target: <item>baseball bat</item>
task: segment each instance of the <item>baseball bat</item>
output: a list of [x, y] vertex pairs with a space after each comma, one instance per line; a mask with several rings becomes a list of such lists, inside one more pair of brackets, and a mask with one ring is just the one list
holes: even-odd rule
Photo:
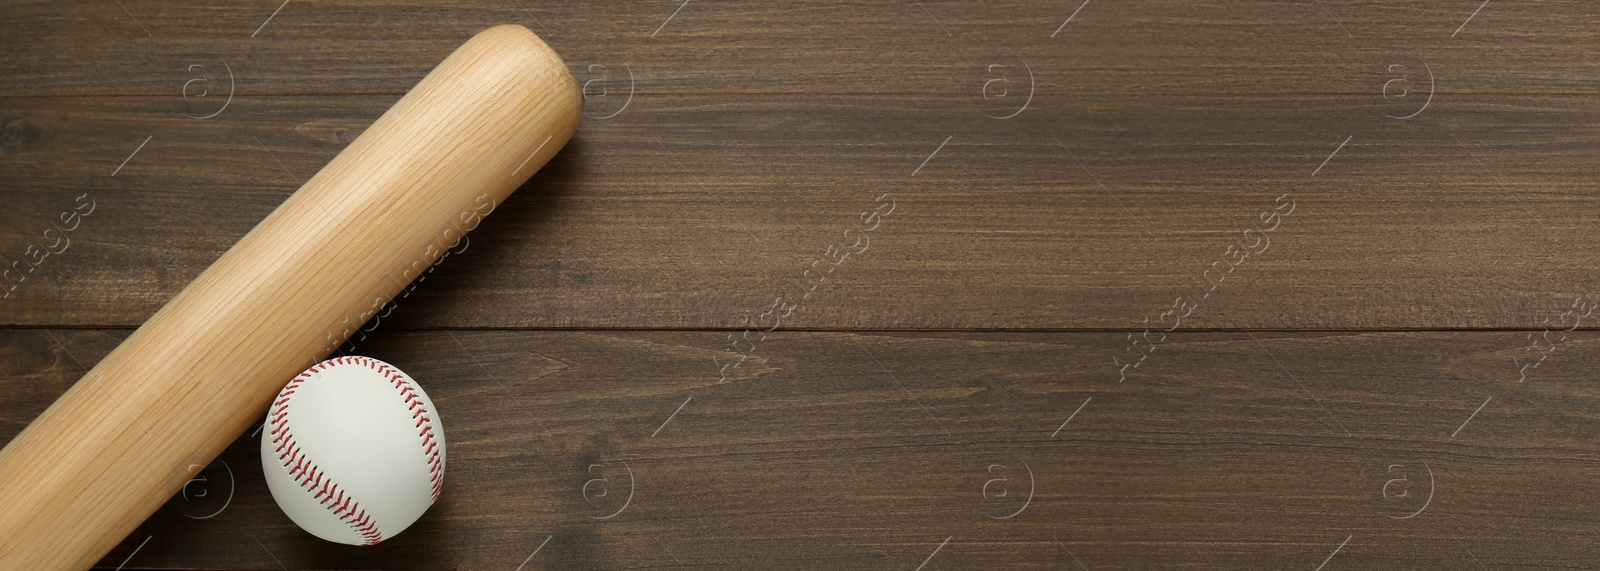
[[0, 452], [0, 569], [85, 569], [96, 563], [261, 417], [276, 393], [296, 374], [325, 357], [562, 148], [573, 135], [582, 116], [582, 91], [559, 56], [527, 28], [508, 24], [483, 31], [458, 48], [345, 149], [87, 373]]

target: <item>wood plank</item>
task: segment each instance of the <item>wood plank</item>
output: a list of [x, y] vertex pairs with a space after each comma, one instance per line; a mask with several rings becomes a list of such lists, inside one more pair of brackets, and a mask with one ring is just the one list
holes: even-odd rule
[[[618, 568], [1401, 569], [1593, 567], [1596, 421], [1588, 319], [1566, 332], [1600, 284], [1584, 253], [1597, 249], [1597, 67], [1588, 63], [1600, 17], [1586, 2], [1163, 1], [682, 2], [207, 2], [138, 0], [83, 5], [24, 0], [0, 9], [0, 266], [36, 258], [26, 282], [0, 281], [0, 428], [2, 444], [345, 145], [464, 38], [490, 25], [519, 22], [542, 34], [585, 82], [589, 116], [572, 145], [348, 349], [397, 363], [422, 381], [446, 415], [452, 455], [444, 502], [392, 543], [361, 550], [325, 544], [296, 529], [270, 501], [250, 435], [101, 562], [109, 568], [291, 569]], [[1296, 207], [1236, 269], [1228, 251], [1282, 196]], [[826, 252], [890, 200], [868, 248], [835, 265]], [[53, 235], [71, 238], [68, 249], [36, 260]], [[96, 209], [69, 233], [63, 229], [85, 199]]]
[[[398, 364], [422, 382], [443, 413], [451, 453], [444, 497], [413, 529], [374, 549], [329, 545], [299, 531], [274, 507], [261, 481], [254, 438], [243, 436], [190, 499], [177, 498], [105, 559], [108, 568], [133, 555], [129, 568], [360, 569], [705, 567], [951, 568], [1315, 568], [1333, 555], [1327, 568], [1573, 568], [1589, 566], [1594, 535], [1599, 393], [1588, 378], [1600, 361], [1593, 333], [1571, 332], [1521, 383], [1512, 359], [1532, 356], [1525, 334], [1512, 332], [1270, 333], [1176, 333], [1127, 382], [1117, 383], [1110, 359], [1127, 341], [1117, 333], [776, 333], [723, 383], [712, 360], [732, 360], [724, 334], [709, 332], [430, 332], [380, 333], [362, 352]], [[11, 396], [0, 409], [2, 442], [107, 351], [125, 331], [33, 329], [0, 332], [0, 390]], [[221, 474], [232, 471], [231, 496]]]
[[241, 3], [134, 0], [85, 6], [30, 0], [0, 7], [0, 78], [0, 95], [173, 94], [220, 86], [230, 72], [242, 94], [402, 93], [467, 37], [494, 24], [520, 23], [541, 34], [597, 88], [627, 76], [640, 92], [930, 93], [978, 95], [997, 65], [1032, 68], [1041, 91], [1055, 93], [1381, 93], [1397, 72], [1415, 83], [1432, 74], [1442, 92], [1595, 93], [1600, 68], [1583, 63], [1600, 27], [1600, 15], [1584, 2], [1497, 3], [1488, 7], [1476, 2], [1391, 3], [1372, 0], [1324, 0], [1319, 3], [1168, 0], [1130, 4], [1103, 1], [891, 2], [793, 1], [778, 5], [699, 1], [610, 2], [490, 0], [455, 2], [386, 2], [380, 7], [354, 0], [310, 3], [269, 0]]
[[[785, 328], [1095, 329], [1148, 327], [1181, 294], [1203, 306], [1183, 328], [1530, 328], [1600, 285], [1584, 252], [1600, 249], [1600, 210], [1594, 188], [1600, 156], [1592, 97], [1458, 95], [1440, 99], [1413, 120], [1389, 120], [1381, 100], [1357, 96], [1036, 97], [1022, 116], [996, 121], [970, 100], [917, 96], [639, 96], [616, 118], [587, 121], [570, 147], [503, 206], [384, 320], [383, 327], [620, 328], [740, 328], [781, 298], [803, 305], [782, 322]], [[241, 97], [212, 120], [185, 118], [181, 98], [12, 98], [0, 111], [34, 134], [0, 152], [8, 208], [0, 214], [0, 249], [15, 263], [85, 193], [99, 208], [71, 236], [71, 250], [47, 259], [0, 304], [0, 325], [137, 326], [318, 169], [396, 97]], [[1233, 269], [1229, 246], [1261, 226], [1275, 226], [1263, 249]], [[821, 262], [831, 246], [864, 248], [844, 262]], [[867, 241], [857, 241], [864, 218], [883, 211]], [[1266, 225], [1260, 217], [1293, 202], [1292, 215]], [[815, 285], [803, 274], [813, 265], [831, 274]]]

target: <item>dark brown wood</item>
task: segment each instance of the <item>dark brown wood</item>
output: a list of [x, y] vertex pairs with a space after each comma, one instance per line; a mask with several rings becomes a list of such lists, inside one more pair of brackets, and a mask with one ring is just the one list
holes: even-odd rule
[[[1587, 373], [1600, 366], [1592, 333], [1574, 333], [1521, 382], [1511, 357], [1526, 353], [1527, 337], [1511, 332], [1403, 333], [1202, 333], [1173, 335], [1127, 382], [1117, 383], [1110, 360], [1126, 341], [1116, 333], [774, 333], [739, 371], [720, 384], [714, 360], [736, 359], [715, 332], [430, 332], [380, 334], [363, 352], [401, 366], [422, 382], [443, 413], [451, 445], [444, 499], [409, 531], [374, 549], [328, 545], [298, 530], [279, 512], [262, 486], [255, 438], [245, 435], [191, 488], [194, 498], [178, 497], [104, 561], [112, 568], [150, 537], [130, 565], [153, 568], [514, 569], [544, 544], [527, 568], [722, 567], [914, 568], [950, 538], [925, 568], [1314, 568], [1349, 537], [1329, 568], [1418, 568], [1581, 567], [1588, 566], [1599, 399]], [[3, 439], [117, 342], [120, 330], [9, 330], [0, 335], [7, 408]]]
[[621, 2], [470, 0], [459, 2], [269, 2], [226, 4], [169, 1], [77, 6], [34, 0], [4, 7], [6, 60], [0, 61], [0, 76], [27, 78], [0, 86], [0, 94], [176, 94], [200, 75], [188, 66], [200, 64], [214, 82], [223, 62], [232, 69], [243, 94], [399, 93], [411, 86], [463, 37], [498, 23], [521, 23], [547, 39], [576, 68], [596, 79], [633, 72], [640, 91], [679, 93], [907, 93], [976, 94], [992, 64], [1031, 66], [1046, 93], [1169, 93], [1301, 94], [1314, 92], [1379, 93], [1389, 65], [1406, 64], [1422, 75], [1425, 62], [1446, 92], [1595, 93], [1600, 71], [1574, 57], [1600, 30], [1600, 15], [1584, 2], [1500, 3], [1482, 8], [1475, 2], [1388, 3], [1369, 0], [1324, 0], [1318, 3], [1161, 0], [1130, 5], [1098, 0], [963, 2], [936, 0], [901, 3], [802, 0], [780, 4], [663, 1]]
[[[1297, 206], [1268, 237], [1270, 244], [1227, 275], [1185, 328], [1526, 328], [1600, 285], [1584, 252], [1600, 250], [1600, 199], [1592, 192], [1600, 130], [1590, 97], [1451, 95], [1412, 120], [1388, 120], [1380, 98], [1353, 96], [1036, 97], [1022, 116], [991, 120], [977, 102], [942, 96], [639, 96], [612, 120], [589, 119], [572, 145], [508, 202], [385, 320], [394, 327], [727, 328], [796, 292], [806, 269], [832, 246], [854, 246], [862, 214], [892, 200], [895, 210], [783, 325], [794, 328], [1091, 329], [1144, 327], [1178, 296], [1218, 279], [1207, 267], [1232, 258], [1227, 251], [1284, 195]], [[133, 326], [140, 323], [343, 147], [393, 96], [239, 97], [217, 118], [193, 121], [180, 112], [181, 98], [32, 98], [0, 100], [3, 109], [43, 133], [0, 155], [18, 174], [0, 182], [12, 198], [0, 250], [18, 258], [60, 211], [85, 192], [99, 204], [64, 255], [51, 257], [0, 306], [0, 323], [18, 325]]]
[[[347, 350], [391, 361], [421, 380], [445, 415], [451, 454], [444, 501], [402, 536], [370, 550], [325, 544], [296, 529], [269, 500], [249, 434], [101, 563], [113, 569], [458, 569], [1410, 569], [1595, 568], [1597, 403], [1593, 302], [1600, 292], [1598, 67], [1591, 63], [1600, 13], [1584, 2], [953, 2], [317, 2], [210, 3], [127, 0], [97, 4], [13, 2], [0, 9], [0, 271], [69, 237], [19, 284], [0, 280], [0, 439], [4, 442], [350, 141], [464, 37], [496, 23], [524, 23], [561, 52], [586, 88], [588, 116], [573, 143]], [[84, 200], [96, 209], [69, 232], [61, 217]]]

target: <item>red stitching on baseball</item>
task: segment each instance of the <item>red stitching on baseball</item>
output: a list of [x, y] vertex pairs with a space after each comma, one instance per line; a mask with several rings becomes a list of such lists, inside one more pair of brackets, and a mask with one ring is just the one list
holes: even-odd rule
[[[439, 456], [433, 433], [433, 424], [430, 417], [423, 415], [418, 421], [417, 426], [419, 430], [418, 436], [425, 448], [430, 468], [430, 477], [433, 489], [432, 500], [436, 502], [442, 491], [442, 460]], [[417, 405], [425, 405], [416, 393], [421, 387], [416, 387], [414, 382], [409, 381], [399, 371], [368, 357], [354, 356], [347, 358], [372, 369], [387, 377], [409, 405], [409, 409], [416, 410]], [[425, 408], [412, 414], [414, 419], [428, 410]]]
[[419, 419], [417, 425], [429, 468], [432, 487], [432, 501], [436, 503], [442, 491], [442, 476], [443, 464], [425, 403], [417, 395], [418, 388], [395, 369], [367, 357], [347, 356], [323, 362], [297, 377], [286, 386], [272, 406], [272, 440], [286, 468], [291, 468], [290, 473], [302, 487], [314, 492], [314, 497], [363, 537], [366, 545], [376, 544], [383, 537], [377, 526], [353, 498], [347, 495], [303, 456], [287, 425], [287, 406], [291, 396], [298, 385], [311, 378], [311, 372], [319, 372], [330, 367], [329, 363], [363, 365], [388, 378], [414, 412], [413, 419]]
[[[304, 489], [313, 493], [313, 498], [331, 509], [332, 513], [362, 537], [364, 545], [376, 545], [382, 538], [382, 534], [377, 525], [353, 497], [347, 494], [305, 457], [301, 455], [300, 449], [287, 422], [287, 406], [294, 391], [301, 383], [311, 378], [309, 374], [303, 373], [288, 384], [272, 405], [272, 442], [290, 476]], [[328, 367], [326, 360], [309, 371], [320, 372]], [[334, 361], [348, 364], [348, 358]]]

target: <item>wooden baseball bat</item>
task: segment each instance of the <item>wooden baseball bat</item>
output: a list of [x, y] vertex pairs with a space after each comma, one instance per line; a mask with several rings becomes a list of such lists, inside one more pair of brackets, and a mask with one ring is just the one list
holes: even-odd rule
[[526, 28], [508, 24], [483, 31], [456, 50], [344, 150], [84, 376], [0, 452], [0, 569], [85, 569], [97, 562], [263, 415], [274, 395], [296, 374], [326, 356], [565, 145], [581, 121], [583, 100], [580, 88], [559, 56]]

